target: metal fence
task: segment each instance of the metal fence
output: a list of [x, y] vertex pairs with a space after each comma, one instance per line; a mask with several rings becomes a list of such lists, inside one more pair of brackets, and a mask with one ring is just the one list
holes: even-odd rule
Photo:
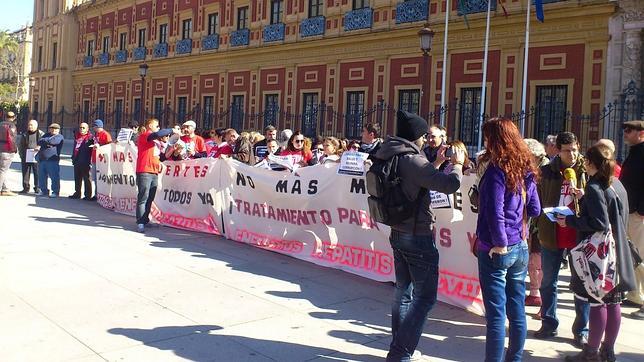
[[[167, 105], [152, 112], [146, 112], [143, 116], [138, 112], [132, 114], [123, 112], [105, 112], [98, 108], [86, 112], [62, 110], [58, 112], [31, 113], [25, 108], [10, 107], [0, 110], [0, 116], [10, 110], [17, 114], [19, 129], [25, 130], [28, 119], [37, 119], [42, 124], [59, 123], [65, 136], [70, 138], [80, 121], [90, 123], [96, 119], [103, 119], [106, 129], [115, 134], [120, 128], [132, 123], [138, 124], [142, 118], [154, 117], [160, 120], [161, 127], [170, 127], [188, 120], [195, 121], [198, 129], [202, 130], [221, 127], [226, 128], [231, 127], [239, 130], [261, 130], [268, 125], [274, 125], [279, 129], [289, 128], [302, 131], [307, 137], [332, 136], [359, 140], [364, 125], [370, 122], [378, 123], [383, 131], [395, 124], [397, 108], [383, 102], [350, 113], [341, 111], [324, 103], [306, 106], [302, 113], [294, 113], [271, 105], [262, 112], [256, 113], [244, 112], [241, 106], [233, 104], [226, 109], [220, 110], [198, 106], [185, 110], [176, 110]], [[543, 142], [547, 135], [569, 130], [578, 136], [583, 150], [602, 137], [611, 139], [616, 143], [618, 161], [624, 159], [626, 150], [621, 132], [622, 124], [627, 121], [644, 118], [644, 93], [631, 81], [619, 98], [593, 114], [574, 114], [568, 111], [553, 109], [547, 105], [533, 106], [528, 111], [496, 116], [509, 117], [519, 125], [523, 117], [526, 125], [526, 134]], [[479, 108], [473, 103], [452, 99], [447, 106], [420, 115], [430, 123], [439, 124], [443, 115], [450, 139], [459, 139], [465, 143], [471, 155], [478, 150], [479, 124]], [[485, 115], [483, 120], [489, 119], [490, 115]]]

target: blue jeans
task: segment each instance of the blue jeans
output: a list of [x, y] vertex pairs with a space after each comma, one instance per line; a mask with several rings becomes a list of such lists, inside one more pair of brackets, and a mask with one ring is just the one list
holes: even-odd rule
[[51, 177], [51, 191], [56, 194], [59, 194], [60, 190], [60, 168], [58, 160], [45, 160], [38, 162], [38, 172], [39, 176], [38, 185], [44, 195], [48, 195], [49, 193], [47, 180]]
[[427, 315], [436, 302], [439, 272], [438, 266], [439, 258], [433, 235], [414, 235], [391, 230], [390, 243], [393, 250], [396, 280], [396, 285], [392, 310], [392, 340], [386, 361], [408, 361], [416, 348], [423, 330]]
[[527, 324], [525, 312], [525, 280], [527, 273], [529, 254], [527, 242], [524, 242], [508, 247], [508, 253], [503, 255], [494, 253], [491, 258], [487, 252], [479, 250], [478, 255], [479, 276], [485, 309], [487, 326], [486, 339], [485, 361], [503, 361], [505, 337], [505, 324], [506, 316], [509, 321], [509, 344], [507, 353], [504, 361], [521, 361], [527, 330]]
[[149, 173], [136, 173], [136, 180], [138, 191], [137, 197], [136, 218], [136, 224], [145, 224], [149, 223], [149, 213], [156, 194], [158, 183], [158, 175]]
[[[541, 252], [543, 277], [540, 289], [542, 301], [542, 327], [552, 331], [558, 328], [559, 322], [556, 314], [557, 304], [557, 285], [564, 249], [559, 249], [555, 251], [543, 248]], [[587, 302], [574, 298], [575, 312], [575, 318], [572, 328], [573, 336], [588, 335], [588, 326], [590, 306]], [[572, 267], [572, 261], [568, 264]]]

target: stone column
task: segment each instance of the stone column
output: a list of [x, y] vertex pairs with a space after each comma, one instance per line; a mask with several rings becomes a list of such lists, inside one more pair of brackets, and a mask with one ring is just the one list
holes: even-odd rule
[[644, 28], [644, 9], [639, 0], [621, 0], [620, 5], [623, 10], [624, 29], [623, 66], [622, 80], [621, 85], [624, 90], [630, 81], [634, 81], [639, 89], [642, 85], [642, 32]]

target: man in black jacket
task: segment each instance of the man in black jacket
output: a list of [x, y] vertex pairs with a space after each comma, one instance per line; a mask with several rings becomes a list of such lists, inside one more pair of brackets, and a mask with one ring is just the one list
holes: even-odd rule
[[84, 183], [84, 200], [91, 200], [92, 196], [92, 184], [90, 180], [91, 159], [92, 149], [90, 146], [94, 144], [92, 136], [89, 132], [89, 127], [87, 123], [81, 123], [75, 138], [74, 149], [72, 155], [72, 161], [74, 169], [75, 191], [69, 198], [74, 199], [79, 199], [81, 196], [81, 187]]
[[26, 132], [21, 133], [18, 145], [18, 152], [21, 160], [22, 178], [23, 188], [20, 194], [28, 194], [30, 187], [30, 176], [33, 172], [34, 184], [34, 192], [37, 193], [40, 191], [38, 184], [38, 166], [36, 162], [35, 155], [39, 140], [44, 134], [44, 132], [38, 129], [38, 122], [32, 119], [28, 123], [28, 128]]
[[370, 159], [377, 153], [381, 146], [382, 142], [380, 138], [380, 125], [376, 123], [367, 123], [363, 128], [361, 138], [361, 142], [359, 150], [361, 152], [368, 153]]
[[[427, 315], [436, 302], [439, 275], [438, 270], [439, 255], [436, 246], [433, 229], [434, 217], [430, 208], [430, 198], [423, 190], [434, 190], [449, 194], [456, 192], [460, 188], [464, 153], [460, 151], [454, 153], [451, 160], [455, 168], [448, 174], [438, 171], [427, 159], [421, 150], [424, 143], [427, 126], [427, 122], [419, 116], [399, 110], [397, 118], [397, 126], [396, 137], [388, 137], [375, 155], [376, 159], [387, 160], [400, 154], [397, 176], [401, 179], [402, 192], [409, 201], [414, 200], [417, 206], [415, 215], [391, 227], [390, 242], [393, 251], [396, 282], [394, 301], [392, 308], [392, 340], [386, 361], [407, 360], [412, 357], [421, 336]], [[438, 159], [446, 161], [444, 147], [438, 154]]]
[[[625, 142], [630, 146], [629, 154], [623, 164], [620, 179], [626, 190], [628, 195], [629, 214], [628, 227], [628, 234], [632, 242], [639, 250], [640, 256], [644, 256], [644, 121], [640, 120], [625, 122], [623, 125]], [[632, 291], [627, 294], [627, 299], [632, 302], [641, 305], [639, 310], [631, 313], [631, 317], [644, 320], [644, 265], [640, 265], [636, 270], [636, 290]]]

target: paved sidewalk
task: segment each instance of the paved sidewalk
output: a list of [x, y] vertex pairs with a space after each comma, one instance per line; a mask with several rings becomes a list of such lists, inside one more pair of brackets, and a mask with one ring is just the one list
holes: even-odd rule
[[[2, 236], [0, 246], [0, 361], [211, 361], [333, 361], [346, 360], [369, 361], [383, 360], [390, 340], [389, 319], [392, 285], [380, 283], [213, 236], [154, 226], [144, 235], [136, 233], [133, 218], [102, 209], [96, 203], [66, 199], [73, 191], [71, 163], [65, 158], [63, 165], [62, 199], [37, 198], [32, 195], [0, 198]], [[419, 346], [425, 360], [478, 361], [483, 360], [485, 325], [482, 318], [439, 302], [432, 312]], [[547, 342], [527, 339], [525, 361], [559, 360], [576, 350], [570, 343], [570, 328], [574, 312], [571, 294], [563, 287], [560, 296], [561, 325], [559, 338]], [[617, 348], [619, 361], [644, 361], [643, 322], [624, 317]], [[14, 163], [9, 180], [14, 189], [20, 189], [19, 163]], [[529, 329], [534, 332], [539, 326], [539, 322], [529, 317]], [[634, 308], [623, 308], [624, 316]]]

